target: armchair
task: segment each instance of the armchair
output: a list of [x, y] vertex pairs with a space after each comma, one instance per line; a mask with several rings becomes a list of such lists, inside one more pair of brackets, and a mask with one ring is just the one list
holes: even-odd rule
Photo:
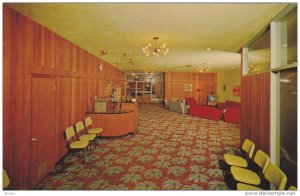
[[236, 108], [230, 108], [226, 109], [226, 112], [224, 114], [224, 121], [230, 123], [234, 123], [239, 124], [240, 122], [240, 116], [241, 116], [240, 112], [240, 108], [238, 107]]
[[181, 113], [183, 114], [188, 113], [188, 109], [186, 105], [185, 106], [185, 101], [181, 102], [182, 101], [175, 101], [171, 100], [169, 101], [168, 102], [168, 106], [169, 110], [176, 112]]
[[218, 103], [217, 105], [218, 109], [224, 109], [226, 110], [224, 114], [224, 121], [230, 123], [235, 123], [239, 124], [240, 122], [240, 115], [241, 117], [240, 110], [240, 103], [238, 102], [227, 100], [226, 99], [225, 103]]

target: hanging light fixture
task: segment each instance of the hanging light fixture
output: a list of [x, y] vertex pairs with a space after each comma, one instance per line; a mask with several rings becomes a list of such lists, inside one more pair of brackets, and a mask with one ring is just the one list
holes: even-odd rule
[[159, 45], [158, 46], [157, 41], [159, 38], [160, 37], [153, 37], [154, 43], [155, 41], [154, 46], [150, 43], [144, 47], [142, 48], [142, 52], [147, 56], [151, 55], [151, 54], [155, 56], [160, 56], [161, 54], [165, 55], [169, 53], [169, 48], [167, 48], [166, 43], [161, 44], [163, 45]]
[[212, 65], [206, 65], [206, 63], [203, 63], [203, 65], [200, 65], [197, 69], [198, 72], [208, 72], [212, 69]]
[[259, 72], [260, 70], [260, 66], [258, 65], [256, 65], [251, 62], [250, 61], [248, 68], [248, 72], [251, 73]]
[[151, 74], [155, 73], [153, 72], [155, 71], [150, 68], [146, 68], [145, 72], [147, 75]]

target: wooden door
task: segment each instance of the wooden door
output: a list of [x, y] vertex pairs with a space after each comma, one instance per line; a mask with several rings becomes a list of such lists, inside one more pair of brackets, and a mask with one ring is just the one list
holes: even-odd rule
[[55, 127], [55, 78], [51, 77], [45, 77], [33, 76], [31, 85], [31, 162], [30, 166], [31, 180], [31, 187], [35, 186], [43, 177], [45, 177], [54, 166], [54, 161]]

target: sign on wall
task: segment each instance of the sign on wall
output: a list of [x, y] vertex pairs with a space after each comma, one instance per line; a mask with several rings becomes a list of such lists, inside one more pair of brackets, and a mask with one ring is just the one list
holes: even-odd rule
[[234, 85], [233, 88], [233, 95], [236, 96], [240, 96], [240, 86]]
[[184, 84], [184, 91], [192, 91], [192, 84]]

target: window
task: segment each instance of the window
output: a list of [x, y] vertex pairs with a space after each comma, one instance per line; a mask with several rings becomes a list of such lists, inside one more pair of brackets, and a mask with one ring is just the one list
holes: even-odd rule
[[248, 67], [248, 74], [255, 73], [266, 70], [270, 69], [271, 54], [270, 45], [270, 29], [268, 28], [261, 36], [248, 46], [248, 63], [247, 61]]
[[280, 55], [279, 54], [280, 59], [278, 61], [277, 66], [294, 65], [298, 64], [297, 63], [297, 14], [296, 10], [290, 14], [285, 17], [279, 21], [279, 33], [278, 31], [279, 37], [279, 43], [278, 48]]

